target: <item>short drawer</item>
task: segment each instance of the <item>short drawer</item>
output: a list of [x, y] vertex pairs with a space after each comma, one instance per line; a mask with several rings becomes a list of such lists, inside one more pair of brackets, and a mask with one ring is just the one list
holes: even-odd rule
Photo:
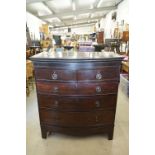
[[69, 95], [74, 94], [72, 95], [76, 94], [77, 89], [76, 87], [76, 83], [64, 83], [58, 82], [60, 83], [53, 82], [55, 83], [51, 82], [39, 82], [37, 81], [36, 83], [37, 87], [37, 91], [40, 93], [54, 94], [59, 95]]
[[82, 70], [78, 70], [77, 73], [77, 77], [78, 81], [95, 81], [93, 80], [97, 81], [112, 80], [119, 80], [119, 67], [103, 67], [105, 68], [98, 69], [94, 69]]
[[40, 112], [40, 119], [41, 123], [49, 124], [59, 126], [73, 127], [78, 126], [76, 127], [85, 126], [94, 126], [108, 124], [112, 124], [114, 121], [115, 114], [114, 110], [101, 111], [89, 112], [57, 112], [45, 109], [43, 111], [43, 108]]
[[35, 71], [35, 76], [37, 80], [45, 80], [60, 81], [75, 81], [76, 79], [76, 71], [72, 70], [68, 70], [62, 69], [64, 70], [59, 69], [45, 68], [36, 68]]
[[41, 108], [44, 107], [50, 108], [54, 110], [67, 111], [88, 111], [96, 109], [97, 110], [102, 110], [108, 108], [115, 108], [116, 104], [117, 95], [115, 94], [105, 95], [97, 97], [57, 97], [50, 95], [44, 95], [40, 94], [39, 93], [38, 98], [39, 105]]
[[117, 95], [115, 94], [112, 94], [108, 95], [104, 95], [97, 97], [82, 97], [78, 98], [77, 110], [78, 109], [82, 111], [83, 110], [87, 111], [91, 110], [89, 111], [94, 110], [103, 110], [111, 108], [115, 108], [116, 107]]
[[78, 94], [85, 95], [94, 95], [109, 94], [113, 94], [117, 93], [118, 87], [118, 83], [116, 82], [108, 82], [92, 83], [86, 82], [84, 83], [78, 83]]
[[67, 111], [71, 110], [75, 110], [77, 106], [78, 98], [74, 97], [65, 97], [59, 96], [49, 95], [39, 94], [38, 97], [39, 106], [42, 108], [51, 108], [51, 109], [64, 111], [67, 110]]

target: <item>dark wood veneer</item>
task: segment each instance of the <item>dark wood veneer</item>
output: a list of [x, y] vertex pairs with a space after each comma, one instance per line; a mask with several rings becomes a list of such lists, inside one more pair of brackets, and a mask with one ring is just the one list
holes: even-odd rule
[[87, 82], [83, 83], [73, 82], [75, 83], [52, 82], [37, 82], [37, 88], [38, 92], [43, 93], [53, 94], [66, 95], [89, 95], [111, 93], [117, 93], [118, 86], [118, 82], [105, 82], [99, 83], [95, 82], [93, 83]]
[[103, 67], [105, 68], [97, 69], [99, 68], [92, 69], [88, 69], [78, 70], [77, 73], [77, 80], [80, 81], [87, 81], [94, 80], [101, 81], [110, 80], [108, 79], [113, 80], [111, 79], [118, 80], [119, 78], [118, 69], [120, 68], [116, 67]]
[[42, 108], [50, 108], [51, 110], [68, 111], [87, 111], [96, 110], [102, 110], [111, 108], [115, 108], [117, 96], [116, 94], [112, 94], [99, 96], [90, 97], [92, 96], [78, 97], [62, 97], [50, 95], [38, 94], [39, 107]]
[[48, 109], [43, 108], [40, 112], [40, 119], [41, 123], [45, 123], [47, 124], [59, 126], [74, 127], [92, 126], [99, 126], [107, 124], [112, 124], [114, 120], [114, 114], [115, 116], [114, 110], [108, 110], [98, 111], [80, 112], [68, 112], [60, 111], [62, 112], [55, 111]]
[[40, 123], [42, 135], [42, 138], [46, 138], [48, 132], [57, 132], [74, 135], [86, 135], [108, 133], [108, 139], [113, 139], [113, 135], [115, 115], [117, 99], [117, 95], [119, 80], [119, 73], [121, 61], [123, 57], [113, 53], [93, 52], [73, 52], [70, 53], [63, 52], [59, 54], [54, 52], [50, 55], [46, 53], [41, 53], [36, 55], [30, 58], [34, 64], [38, 100]]
[[[53, 69], [49, 68], [37, 68], [35, 71], [36, 78], [37, 80], [41, 79], [45, 80], [58, 81], [72, 81], [76, 80], [76, 71], [72, 70], [69, 70], [65, 69], [67, 70], [59, 69], [60, 70], [56, 69], [52, 68]], [[55, 80], [53, 77], [55, 77], [52, 75], [56, 75], [57, 76]]]

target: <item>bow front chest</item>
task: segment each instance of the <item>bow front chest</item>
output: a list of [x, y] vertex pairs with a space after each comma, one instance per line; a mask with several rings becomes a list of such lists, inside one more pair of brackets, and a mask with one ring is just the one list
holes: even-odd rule
[[66, 51], [64, 52], [52, 52], [49, 54], [45, 52], [34, 55], [31, 59], [34, 65], [36, 86], [38, 102], [40, 123], [41, 128], [42, 138], [46, 138], [48, 132], [58, 132], [67, 134], [78, 135], [83, 135], [100, 134], [104, 133], [108, 134], [108, 139], [113, 139], [113, 134], [115, 117], [117, 98], [118, 87], [120, 76], [120, 65], [123, 58], [116, 54], [109, 52], [82, 52]]

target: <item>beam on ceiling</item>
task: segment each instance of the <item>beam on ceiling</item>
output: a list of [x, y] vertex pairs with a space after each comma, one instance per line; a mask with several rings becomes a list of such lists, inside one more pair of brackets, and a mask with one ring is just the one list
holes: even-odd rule
[[70, 19], [64, 19], [61, 21], [69, 23], [72, 22], [82, 22], [92, 20], [97, 20], [103, 18], [105, 16], [96, 16], [98, 17], [88, 18], [78, 19], [74, 20]]
[[69, 15], [73, 14], [71, 15], [75, 15], [87, 13], [91, 13], [99, 11], [112, 10], [117, 9], [117, 7], [115, 6], [112, 6], [108, 7], [104, 7], [91, 9], [79, 10], [73, 11], [65, 12], [54, 14], [42, 16], [39, 17], [42, 19], [53, 18], [59, 16], [60, 17]]
[[96, 0], [94, 4], [94, 8], [97, 8], [97, 6], [100, 0]]
[[121, 0], [115, 5], [117, 6], [122, 2], [125, 0]]
[[55, 17], [59, 18], [59, 19], [65, 26], [65, 22], [64, 24], [63, 22], [59, 16], [56, 16], [56, 14], [54, 10], [50, 7], [49, 6], [46, 2], [41, 2], [52, 12], [55, 16]]
[[[71, 28], [75, 28], [78, 27], [76, 28], [83, 27], [90, 26], [95, 24], [96, 23], [93, 23], [89, 24], [79, 25], [69, 26]], [[54, 28], [53, 26], [53, 29], [59, 29], [64, 28], [68, 28], [68, 26], [64, 26], [65, 27]]]
[[41, 20], [46, 23], [51, 25], [51, 23], [45, 20], [40, 18], [40, 17], [33, 13], [27, 10], [27, 12], [38, 18], [40, 20]]
[[46, 2], [41, 2], [54, 14], [56, 13], [52, 10], [54, 9], [52, 9], [48, 6]]
[[95, 24], [97, 22], [88, 22], [90, 23], [86, 22], [84, 23], [80, 23], [74, 24], [70, 24], [63, 26], [56, 26], [53, 28], [57, 28], [68, 27], [77, 26], [86, 25]]
[[50, 1], [52, 0], [26, 0], [26, 4], [35, 3], [42, 2], [44, 2], [47, 1], [45, 2]]

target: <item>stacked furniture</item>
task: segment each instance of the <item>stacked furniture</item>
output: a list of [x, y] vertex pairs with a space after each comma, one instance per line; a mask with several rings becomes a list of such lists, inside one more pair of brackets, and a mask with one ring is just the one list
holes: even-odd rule
[[103, 44], [104, 42], [104, 31], [100, 31], [102, 32], [98, 32], [96, 33], [97, 41], [98, 44]]
[[41, 128], [42, 138], [46, 138], [48, 133], [53, 132], [57, 132], [75, 135], [85, 135], [100, 134], [104, 133], [108, 134], [109, 140], [113, 139], [113, 135], [117, 98], [118, 87], [120, 76], [120, 68], [121, 62], [123, 58], [115, 53], [107, 52], [76, 52], [74, 51], [68, 55], [65, 51], [60, 54], [53, 52], [49, 55], [45, 53], [40, 53], [30, 58], [34, 64], [36, 84], [37, 88], [38, 105], [39, 109], [40, 124]]
[[118, 39], [105, 39], [104, 48], [104, 50], [113, 51], [115, 51], [116, 48], [116, 52], [119, 53], [120, 51], [120, 41], [122, 40]]
[[92, 45], [92, 41], [82, 41], [84, 42], [79, 42], [79, 51], [82, 52], [90, 52], [95, 51], [94, 45], [93, 47]]

